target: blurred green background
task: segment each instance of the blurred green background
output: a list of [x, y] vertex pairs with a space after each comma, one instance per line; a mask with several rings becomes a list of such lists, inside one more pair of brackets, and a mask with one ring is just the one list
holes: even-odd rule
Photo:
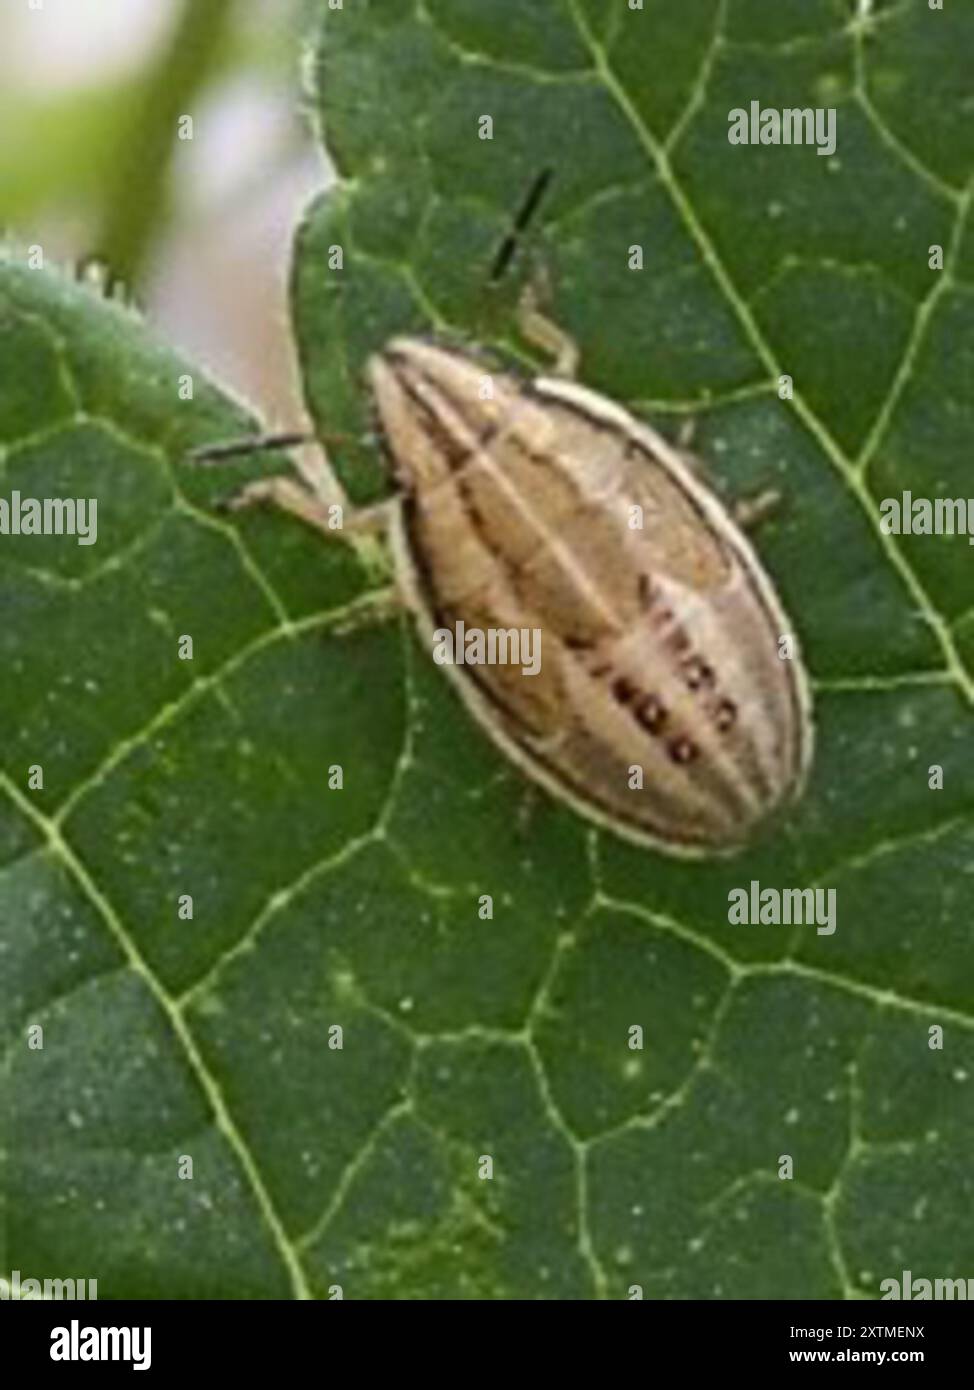
[[[94, 255], [110, 264], [163, 335], [277, 423], [292, 425], [302, 417], [286, 317], [286, 281], [294, 226], [310, 196], [330, 180], [303, 104], [302, 63], [317, 7], [312, 0], [7, 0], [0, 10], [0, 227], [13, 243], [42, 245], [46, 260], [70, 264]], [[179, 117], [193, 116], [193, 139], [179, 139]]]

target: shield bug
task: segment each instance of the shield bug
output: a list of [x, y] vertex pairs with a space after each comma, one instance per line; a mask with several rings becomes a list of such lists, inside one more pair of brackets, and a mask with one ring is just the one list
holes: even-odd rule
[[[808, 685], [791, 628], [762, 564], [729, 512], [680, 451], [613, 401], [570, 381], [495, 372], [469, 350], [417, 338], [399, 338], [372, 358], [366, 370], [397, 492], [384, 512], [400, 589], [429, 647], [436, 632], [540, 633], [541, 657], [535, 674], [512, 662], [448, 664], [447, 669], [471, 712], [505, 753], [531, 778], [590, 818], [628, 837], [677, 853], [721, 853], [739, 848], [800, 789], [811, 759], [812, 739]], [[246, 487], [242, 501], [270, 498], [332, 534], [322, 501], [290, 479], [273, 478]]]
[[[536, 670], [516, 660], [456, 660], [446, 666], [469, 710], [506, 755], [533, 780], [589, 818], [629, 838], [678, 854], [723, 854], [743, 847], [801, 789], [810, 763], [813, 740], [809, 687], [796, 642], [773, 585], [741, 529], [689, 457], [608, 398], [559, 375], [528, 380], [508, 370], [494, 371], [475, 351], [443, 342], [403, 336], [390, 342], [366, 366], [382, 441], [397, 491], [389, 503], [351, 517], [351, 527], [379, 523], [391, 543], [399, 589], [430, 648], [443, 633], [499, 635], [507, 653], [518, 633], [537, 633], [541, 643]], [[308, 487], [281, 476], [244, 487], [235, 505], [269, 499], [333, 537], [337, 483], [328, 470], [311, 475], [302, 467]], [[522, 324], [526, 336], [559, 353], [562, 373], [577, 356], [553, 326], [530, 307]], [[549, 175], [538, 180], [500, 251], [495, 273], [502, 271]], [[207, 448], [202, 455], [216, 459], [272, 443], [302, 442], [295, 436]]]
[[398, 576], [427, 641], [436, 630], [540, 631], [541, 665], [532, 677], [514, 664], [448, 666], [467, 705], [492, 738], [527, 774], [594, 820], [672, 851], [721, 852], [739, 847], [800, 788], [810, 760], [812, 740], [808, 686], [782, 607], [759, 559], [728, 512], [675, 448], [610, 400], [571, 382], [490, 373], [465, 351], [409, 338], [392, 341], [367, 369], [399, 493], [390, 528]]

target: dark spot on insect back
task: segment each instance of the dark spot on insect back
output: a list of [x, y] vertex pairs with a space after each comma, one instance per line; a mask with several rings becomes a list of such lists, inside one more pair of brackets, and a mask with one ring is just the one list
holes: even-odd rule
[[680, 736], [671, 740], [667, 746], [669, 755], [672, 761], [677, 764], [684, 765], [691, 763], [699, 756], [699, 747], [690, 739], [684, 736]]
[[727, 699], [722, 699], [718, 705], [715, 714], [715, 724], [717, 729], [722, 732], [726, 732], [735, 724], [737, 717], [737, 707], [733, 702]]
[[684, 670], [686, 682], [689, 689], [695, 691], [702, 688], [713, 688], [716, 682], [716, 676], [713, 668], [698, 656], [693, 656], [684, 664]]
[[636, 718], [640, 725], [652, 735], [656, 735], [660, 733], [667, 720], [667, 710], [659, 698], [653, 694], [649, 694], [640, 702], [635, 711]]
[[672, 630], [665, 639], [667, 647], [677, 655], [681, 655], [691, 649], [691, 641], [685, 628], [680, 624], [675, 624]]
[[639, 687], [626, 676], [619, 676], [612, 683], [612, 694], [620, 704], [628, 704], [639, 692]]

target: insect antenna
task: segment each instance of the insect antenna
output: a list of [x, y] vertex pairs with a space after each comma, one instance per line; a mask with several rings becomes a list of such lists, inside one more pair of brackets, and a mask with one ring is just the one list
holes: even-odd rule
[[280, 432], [246, 437], [196, 448], [189, 452], [189, 456], [195, 463], [209, 463], [279, 448], [287, 448], [314, 442], [315, 436], [306, 432]]
[[510, 229], [504, 237], [497, 252], [487, 281], [494, 286], [503, 276], [514, 257], [523, 234], [534, 216], [554, 173], [552, 168], [548, 167], [541, 170], [534, 180], [512, 222]]

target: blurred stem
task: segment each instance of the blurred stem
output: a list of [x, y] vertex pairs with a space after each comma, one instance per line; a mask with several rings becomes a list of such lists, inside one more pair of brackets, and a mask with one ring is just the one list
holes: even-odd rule
[[216, 66], [237, 0], [184, 0], [172, 37], [146, 71], [127, 131], [119, 142], [111, 174], [107, 180], [101, 225], [95, 252], [106, 260], [113, 273], [129, 285], [134, 285], [165, 216], [179, 117], [193, 114], [193, 102]]

